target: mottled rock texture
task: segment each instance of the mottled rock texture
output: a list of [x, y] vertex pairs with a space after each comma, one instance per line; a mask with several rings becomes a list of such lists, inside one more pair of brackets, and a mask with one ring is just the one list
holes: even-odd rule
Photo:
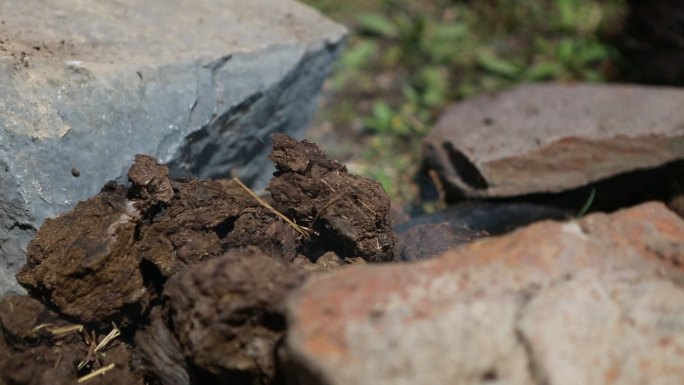
[[397, 385], [420, 384], [546, 384], [550, 385], [593, 384], [678, 384], [684, 382], [684, 270], [684, 221], [659, 203], [648, 203], [612, 214], [596, 214], [571, 222], [541, 222], [503, 236], [484, 239], [449, 251], [433, 260], [397, 265], [351, 267], [325, 276], [313, 277], [289, 299], [288, 308], [289, 329], [286, 344], [287, 367], [292, 384], [350, 385], [355, 384]]

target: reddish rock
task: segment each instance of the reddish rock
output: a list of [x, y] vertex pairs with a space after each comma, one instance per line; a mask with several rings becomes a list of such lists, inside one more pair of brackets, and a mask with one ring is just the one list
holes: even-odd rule
[[684, 222], [660, 203], [649, 203], [609, 215], [595, 214], [573, 222], [541, 222], [500, 237], [488, 238], [456, 248], [432, 260], [406, 264], [354, 267], [312, 278], [289, 299], [288, 307], [289, 328], [285, 347], [291, 383], [336, 385], [367, 384], [549, 384], [675, 384], [684, 383], [684, 269]]
[[496, 95], [480, 97], [457, 104], [447, 111], [425, 141], [428, 164], [438, 172], [448, 191], [471, 197], [501, 197], [543, 192], [560, 192], [625, 172], [655, 167], [684, 157], [684, 89], [610, 85], [569, 85], [553, 84], [525, 86]]

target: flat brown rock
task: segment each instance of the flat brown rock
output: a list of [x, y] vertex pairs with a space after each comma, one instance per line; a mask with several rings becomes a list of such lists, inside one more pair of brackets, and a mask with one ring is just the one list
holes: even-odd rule
[[288, 305], [289, 325], [286, 347], [291, 383], [337, 385], [481, 384], [485, 383], [566, 385], [575, 384], [679, 384], [684, 382], [684, 308], [684, 222], [660, 203], [649, 203], [612, 214], [595, 214], [574, 222], [541, 222], [500, 237], [489, 238], [462, 246], [432, 260], [408, 264], [353, 267], [323, 276], [314, 276], [290, 298]]
[[558, 192], [582, 186], [617, 174], [659, 166], [684, 157], [684, 89], [615, 85], [573, 85], [551, 84], [524, 86], [504, 93], [476, 98], [455, 105], [448, 110], [425, 140], [428, 163], [437, 171], [449, 189], [470, 197], [501, 197], [543, 192]]

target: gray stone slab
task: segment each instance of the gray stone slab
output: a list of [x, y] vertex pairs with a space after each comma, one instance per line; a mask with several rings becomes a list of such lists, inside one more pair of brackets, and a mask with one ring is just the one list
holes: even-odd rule
[[13, 275], [23, 263], [25, 247], [43, 220], [70, 209], [78, 201], [95, 194], [108, 179], [122, 179], [136, 153], [148, 153], [169, 164], [174, 175], [194, 175], [208, 179], [236, 175], [258, 187], [269, 177], [270, 165], [266, 158], [270, 132], [283, 132], [300, 136], [315, 108], [315, 98], [344, 40], [345, 30], [311, 9], [290, 0], [210, 0], [94, 1], [67, 0], [0, 1], [0, 293], [17, 289]]
[[550, 84], [526, 86], [495, 95], [481, 97], [454, 105], [446, 112], [426, 139], [426, 155], [429, 162], [438, 172], [449, 189], [470, 197], [502, 197], [547, 192], [560, 192], [625, 172], [656, 167], [684, 157], [684, 89], [618, 85], [574, 85]]

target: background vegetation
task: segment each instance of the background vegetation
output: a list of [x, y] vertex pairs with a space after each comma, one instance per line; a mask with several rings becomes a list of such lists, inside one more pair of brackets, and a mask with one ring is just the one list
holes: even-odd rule
[[421, 137], [427, 133], [445, 107], [453, 102], [480, 94], [501, 90], [524, 82], [563, 81], [603, 82], [609, 78], [618, 53], [605, 41], [619, 29], [626, 6], [623, 0], [421, 0], [303, 0], [335, 20], [346, 25], [350, 31], [348, 44], [327, 87], [329, 93], [312, 133], [313, 139], [320, 142], [330, 154], [347, 162], [354, 171], [374, 178], [382, 183], [395, 204], [405, 205], [416, 201], [416, 188], [412, 180], [420, 161]]

